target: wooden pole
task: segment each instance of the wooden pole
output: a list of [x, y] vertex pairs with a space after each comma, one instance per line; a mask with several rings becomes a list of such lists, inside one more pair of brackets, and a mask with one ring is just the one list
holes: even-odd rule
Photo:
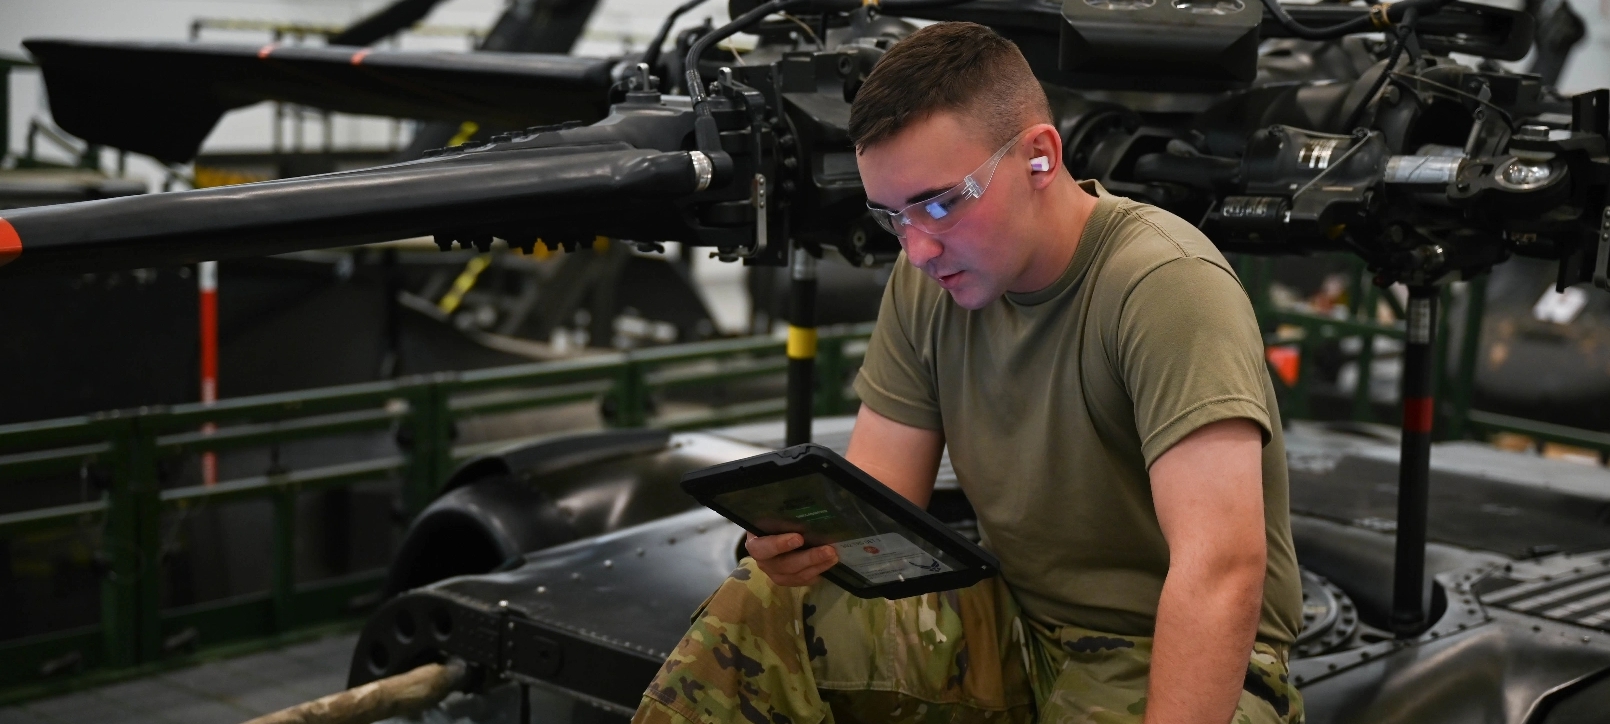
[[387, 718], [410, 715], [435, 705], [464, 683], [467, 667], [462, 660], [454, 659], [445, 664], [428, 664], [404, 673], [371, 682], [364, 685], [252, 719], [244, 724], [369, 724]]

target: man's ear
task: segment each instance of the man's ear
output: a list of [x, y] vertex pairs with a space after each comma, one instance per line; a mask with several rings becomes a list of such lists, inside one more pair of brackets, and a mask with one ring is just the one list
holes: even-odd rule
[[1047, 188], [1059, 172], [1063, 172], [1062, 155], [1062, 141], [1054, 126], [1047, 124], [1039, 124], [1032, 128], [1029, 137], [1025, 140], [1029, 148], [1030, 181], [1033, 188], [1040, 189]]

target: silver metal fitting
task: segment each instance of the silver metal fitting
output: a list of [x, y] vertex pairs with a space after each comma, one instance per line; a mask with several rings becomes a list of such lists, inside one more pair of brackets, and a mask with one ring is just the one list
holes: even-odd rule
[[706, 190], [711, 184], [713, 177], [713, 165], [708, 156], [699, 151], [690, 151], [689, 155], [692, 163], [696, 181], [696, 187], [695, 192]]

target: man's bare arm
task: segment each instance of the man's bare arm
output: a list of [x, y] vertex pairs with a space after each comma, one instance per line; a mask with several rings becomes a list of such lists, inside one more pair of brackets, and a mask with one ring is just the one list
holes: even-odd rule
[[[926, 507], [932, 492], [943, 446], [943, 437], [940, 432], [908, 426], [884, 417], [863, 404], [853, 429], [846, 458], [920, 507]], [[837, 562], [836, 552], [830, 545], [797, 551], [804, 539], [796, 533], [772, 536], [750, 536], [745, 547], [757, 563], [777, 584], [788, 586], [809, 585]]]
[[1159, 457], [1150, 468], [1154, 505], [1169, 548], [1170, 565], [1158, 609], [1145, 721], [1149, 724], [1192, 722], [1222, 724], [1231, 720], [1242, 689], [1260, 615], [1267, 554], [1262, 488], [1262, 433], [1252, 420], [1234, 419], [1211, 423], [1193, 432]]
[[926, 509], [934, 487], [945, 439], [940, 431], [912, 427], [892, 420], [863, 405], [860, 409], [851, 437], [846, 459], [894, 490], [919, 507]]

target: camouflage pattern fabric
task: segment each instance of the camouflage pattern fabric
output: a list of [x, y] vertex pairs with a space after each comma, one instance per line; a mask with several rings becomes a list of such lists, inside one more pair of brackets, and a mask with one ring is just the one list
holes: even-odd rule
[[[828, 583], [796, 588], [777, 586], [747, 558], [695, 614], [691, 628], [647, 689], [633, 724], [673, 724], [747, 722], [751, 724], [884, 723], [1140, 723], [1143, 714], [1151, 647], [1150, 638], [1116, 636], [1074, 627], [1047, 629], [1022, 618], [1006, 584], [995, 578], [969, 588], [892, 601], [859, 599]], [[1234, 724], [1299, 724], [1303, 717], [1300, 697], [1287, 680], [1285, 651], [1260, 643], [1255, 648]]]

